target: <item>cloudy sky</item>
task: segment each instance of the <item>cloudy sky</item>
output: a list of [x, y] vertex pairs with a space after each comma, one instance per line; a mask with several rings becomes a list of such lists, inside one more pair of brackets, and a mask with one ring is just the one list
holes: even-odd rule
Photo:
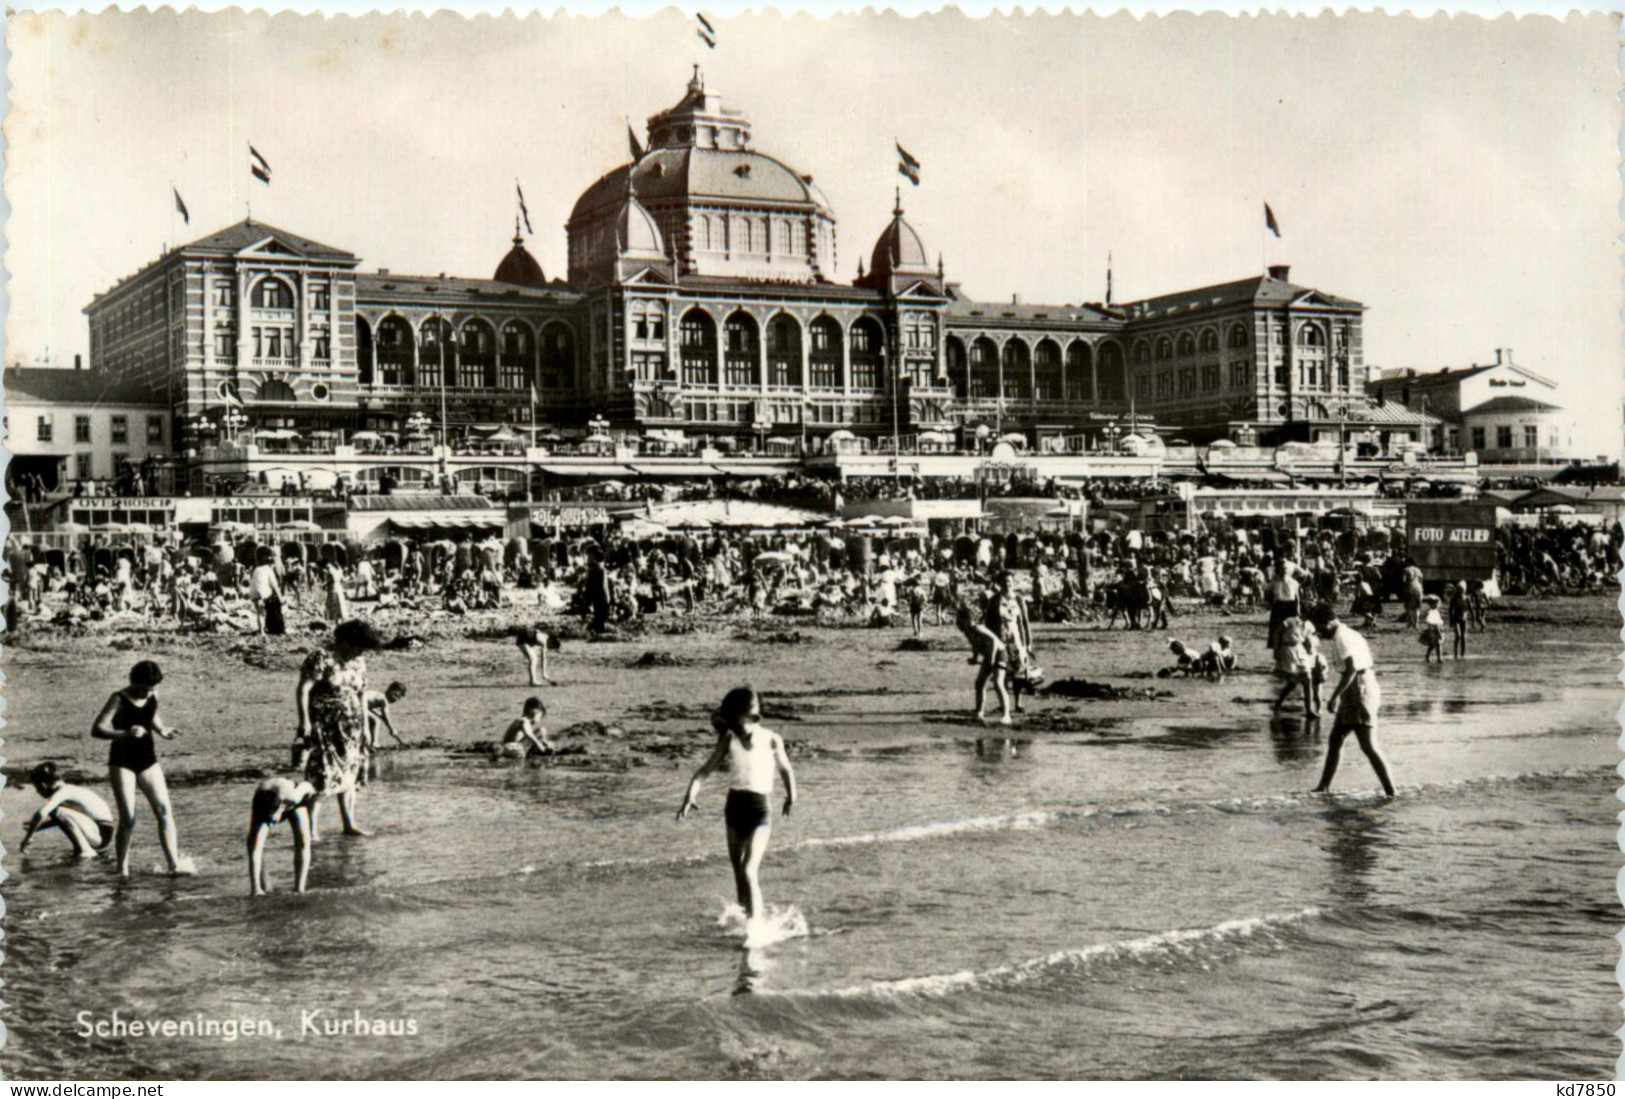
[[[180, 241], [241, 219], [251, 197], [256, 218], [357, 252], [367, 269], [488, 276], [509, 244], [515, 176], [523, 182], [536, 234], [529, 246], [551, 276], [564, 269], [564, 222], [578, 193], [626, 157], [625, 127], [680, 99], [692, 62], [703, 62], [708, 85], [752, 116], [756, 146], [813, 175], [840, 217], [840, 277], [850, 279], [888, 217], [896, 175], [893, 135], [925, 164], [922, 186], [904, 186], [909, 219], [970, 293], [991, 300], [1069, 302], [1102, 298], [1109, 251], [1118, 301], [1252, 275], [1266, 261], [1291, 263], [1294, 280], [1367, 303], [1367, 361], [1425, 369], [1487, 361], [1503, 346], [1522, 364], [1559, 380], [1593, 451], [1618, 451], [1622, 381], [1619, 328], [1616, 24], [1612, 17], [1432, 18], [960, 16], [743, 16], [722, 20], [714, 53], [696, 39], [691, 18], [671, 10], [661, 15], [505, 19], [126, 14], [17, 16], [9, 23], [13, 111], [8, 121], [9, 359], [69, 361], [88, 344], [81, 310], [93, 295]], [[248, 141], [273, 162], [273, 187], [250, 183]], [[1285, 237], [1265, 243], [1260, 210], [1269, 200]], [[192, 211], [189, 229], [173, 215], [172, 183]]]

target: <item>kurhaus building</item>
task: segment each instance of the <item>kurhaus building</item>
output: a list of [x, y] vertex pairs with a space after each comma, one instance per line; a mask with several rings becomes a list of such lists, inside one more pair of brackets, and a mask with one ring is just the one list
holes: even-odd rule
[[518, 233], [490, 279], [360, 272], [355, 254], [249, 220], [173, 250], [90, 303], [91, 367], [143, 386], [170, 405], [181, 428], [239, 409], [260, 429], [399, 431], [415, 416], [450, 425], [538, 423], [573, 429], [600, 415], [627, 433], [718, 437], [821, 436], [842, 428], [861, 436], [987, 428], [1034, 439], [1117, 434], [1130, 414], [1196, 442], [1227, 436], [1262, 442], [1330, 437], [1386, 415], [1364, 398], [1360, 303], [1290, 284], [1285, 267], [1251, 279], [1119, 305], [1009, 305], [968, 300], [897, 206], [851, 285], [835, 282], [837, 219], [812, 177], [754, 148], [749, 119], [706, 88], [697, 70], [679, 103], [648, 119], [648, 150], [589, 185], [569, 215], [567, 277], [549, 281]]

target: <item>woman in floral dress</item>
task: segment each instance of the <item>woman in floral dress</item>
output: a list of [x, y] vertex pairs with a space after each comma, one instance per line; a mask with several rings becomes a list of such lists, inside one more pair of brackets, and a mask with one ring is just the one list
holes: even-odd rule
[[346, 835], [366, 836], [355, 821], [355, 793], [357, 780], [364, 757], [366, 668], [364, 654], [380, 648], [380, 640], [370, 625], [357, 619], [341, 623], [334, 631], [331, 650], [315, 649], [305, 661], [297, 689], [298, 732], [295, 744], [296, 757], [303, 756], [305, 778], [314, 786], [318, 798], [311, 811], [312, 840], [319, 838], [320, 798], [330, 793], [337, 797]]

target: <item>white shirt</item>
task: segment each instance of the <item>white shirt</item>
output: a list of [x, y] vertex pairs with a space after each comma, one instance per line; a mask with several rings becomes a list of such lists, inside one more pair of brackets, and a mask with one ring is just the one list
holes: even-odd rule
[[275, 592], [275, 570], [270, 564], [261, 564], [252, 571], [250, 579], [250, 588], [253, 598], [262, 601], [269, 598]]
[[1345, 624], [1339, 623], [1332, 636], [1324, 640], [1324, 654], [1331, 669], [1341, 675], [1349, 660], [1353, 661], [1354, 669], [1357, 673], [1374, 670], [1374, 662], [1368, 643], [1360, 634]]

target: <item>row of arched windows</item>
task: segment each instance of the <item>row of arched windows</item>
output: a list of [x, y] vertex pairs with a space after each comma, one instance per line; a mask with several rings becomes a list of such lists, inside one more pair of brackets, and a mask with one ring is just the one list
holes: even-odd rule
[[803, 251], [803, 228], [790, 218], [769, 219], [765, 216], [698, 214], [694, 222], [694, 246], [696, 250], [748, 254], [800, 255]]
[[453, 386], [523, 390], [533, 382], [547, 389], [574, 389], [576, 372], [574, 331], [562, 321], [546, 321], [538, 332], [522, 321], [507, 320], [498, 331], [491, 321], [473, 317], [455, 328], [443, 317], [426, 318], [415, 331], [405, 318], [392, 314], [378, 323], [376, 330], [363, 318], [357, 317], [358, 367], [360, 384], [439, 387], [442, 383]]
[[[740, 310], [726, 316], [719, 336], [717, 322], [703, 309], [693, 308], [683, 315], [679, 328], [682, 377], [685, 384], [705, 386], [757, 387], [761, 386], [760, 331], [756, 318]], [[844, 389], [842, 350], [844, 346], [852, 389], [877, 390], [882, 385], [881, 368], [884, 332], [877, 319], [860, 316], [844, 333], [839, 321], [826, 314], [813, 319], [806, 327], [808, 385], [820, 389]], [[769, 387], [800, 388], [802, 384], [803, 329], [797, 319], [781, 312], [769, 320], [766, 327], [767, 381]]]
[[1123, 353], [1117, 343], [1108, 340], [1097, 347], [1082, 339], [1074, 339], [1064, 349], [1054, 338], [1044, 338], [1032, 349], [1021, 339], [1009, 339], [1001, 349], [990, 337], [978, 337], [967, 344], [951, 335], [947, 343], [948, 376], [957, 396], [963, 398], [1006, 398], [1111, 402], [1127, 399]]

